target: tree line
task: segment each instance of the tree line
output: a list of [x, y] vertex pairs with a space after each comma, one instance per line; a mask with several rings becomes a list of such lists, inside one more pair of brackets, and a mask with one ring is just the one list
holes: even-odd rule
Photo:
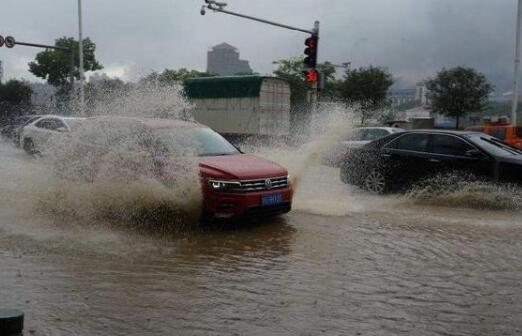
[[[330, 62], [319, 63], [317, 68], [321, 75], [321, 89], [320, 100], [340, 102], [356, 111], [360, 117], [360, 124], [364, 125], [371, 120], [384, 121], [394, 116], [390, 111], [390, 103], [388, 99], [388, 91], [394, 82], [392, 74], [385, 67], [369, 66], [346, 70], [341, 79], [335, 79], [336, 67]], [[489, 96], [494, 89], [483, 74], [471, 68], [457, 67], [450, 69], [442, 69], [434, 76], [425, 80], [430, 96], [432, 111], [457, 118], [457, 129], [461, 118], [471, 112], [478, 112], [488, 110]], [[70, 105], [77, 94], [73, 82], [79, 79], [79, 42], [71, 37], [61, 37], [54, 42], [56, 46], [71, 48], [75, 51], [72, 67], [70, 54], [62, 50], [46, 50], [39, 53], [28, 65], [30, 72], [56, 88], [56, 99], [59, 111], [65, 111]], [[288, 81], [291, 91], [291, 116], [295, 121], [307, 114], [310, 106], [308, 99], [309, 84], [305, 82], [303, 74], [303, 59], [299, 57], [278, 61], [278, 67], [272, 75]], [[27, 82], [12, 79], [0, 85], [0, 119], [30, 111], [31, 90]], [[187, 78], [212, 76], [212, 74], [196, 70], [183, 68], [178, 70], [166, 69], [160, 73], [154, 72], [142, 78], [140, 82], [153, 82], [162, 85], [169, 85], [180, 82]], [[109, 92], [123, 91], [130, 84], [118, 79], [106, 78], [100, 81], [86, 83], [86, 102], [94, 102]], [[96, 44], [87, 37], [83, 42], [85, 71], [96, 71], [104, 67], [95, 57]]]

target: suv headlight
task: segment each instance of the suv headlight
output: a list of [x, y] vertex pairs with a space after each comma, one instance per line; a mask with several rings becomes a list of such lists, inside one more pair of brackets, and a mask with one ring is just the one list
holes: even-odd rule
[[208, 184], [211, 189], [215, 191], [224, 191], [240, 187], [240, 182], [238, 181], [234, 181], [218, 180], [208, 179]]

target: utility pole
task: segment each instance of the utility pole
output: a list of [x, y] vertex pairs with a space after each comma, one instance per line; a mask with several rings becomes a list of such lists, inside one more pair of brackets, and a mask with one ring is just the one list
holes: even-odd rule
[[70, 72], [71, 94], [71, 100], [73, 96], [73, 92], [72, 88], [74, 84], [74, 47], [64, 47], [49, 45], [34, 43], [17, 41], [11, 36], [4, 37], [0, 34], [0, 48], [4, 45], [8, 48], [12, 48], [17, 45], [29, 47], [33, 47], [38, 48], [60, 50], [70, 54]]
[[312, 111], [315, 111], [317, 106], [319, 85], [318, 84], [319, 76], [316, 69], [316, 64], [318, 51], [317, 44], [319, 40], [319, 21], [314, 21], [314, 29], [304, 29], [268, 20], [223, 9], [227, 6], [227, 3], [214, 0], [204, 0], [207, 5], [202, 5], [200, 12], [201, 15], [205, 15], [206, 9], [247, 19], [291, 30], [302, 32], [308, 34], [310, 34], [314, 41], [314, 47], [306, 45], [310, 48], [314, 49], [313, 62], [312, 60], [313, 65], [309, 67], [306, 73], [306, 81], [310, 83], [310, 88], [308, 98], [309, 102], [312, 107]]
[[85, 115], [85, 107], [84, 84], [84, 77], [83, 42], [82, 19], [82, 1], [78, 0], [78, 14], [79, 36], [79, 61], [80, 83], [80, 115]]
[[512, 123], [517, 126], [517, 118], [518, 96], [518, 82], [520, 59], [520, 37], [522, 25], [522, 0], [518, 0], [517, 17], [516, 29], [515, 40], [514, 65], [513, 85], [512, 90]]
[[[277, 22], [267, 20], [259, 18], [254, 16], [242, 14], [223, 9], [227, 6], [227, 2], [221, 2], [213, 0], [205, 0], [206, 5], [201, 6], [201, 15], [205, 15], [207, 9], [217, 12], [239, 17], [241, 18], [259, 22], [286, 29], [298, 31], [303, 33], [310, 34], [315, 40], [316, 44], [319, 39], [319, 21], [314, 21], [314, 29], [305, 29], [292, 26]], [[310, 96], [310, 103], [312, 103], [315, 109], [315, 102], [317, 102], [318, 89], [319, 89], [317, 81], [319, 77], [315, 69], [315, 63], [317, 59], [317, 54], [318, 52], [317, 45], [315, 45], [314, 49], [315, 54], [313, 58], [314, 59], [314, 63], [313, 67], [311, 67], [314, 73], [314, 80], [311, 84], [312, 88], [312, 93]]]

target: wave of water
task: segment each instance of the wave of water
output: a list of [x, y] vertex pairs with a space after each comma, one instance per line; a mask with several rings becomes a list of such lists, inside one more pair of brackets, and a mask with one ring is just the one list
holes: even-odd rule
[[435, 176], [424, 181], [405, 194], [404, 198], [412, 204], [428, 205], [490, 210], [522, 210], [522, 189], [516, 185], [504, 184], [498, 184], [474, 179], [472, 176], [463, 176], [460, 174], [444, 174]]

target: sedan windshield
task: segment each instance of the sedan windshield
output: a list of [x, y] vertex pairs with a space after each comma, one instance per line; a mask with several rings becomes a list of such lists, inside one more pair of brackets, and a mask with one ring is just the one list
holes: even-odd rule
[[503, 156], [510, 155], [522, 155], [522, 150], [519, 149], [504, 142], [492, 137], [479, 136], [475, 136], [471, 138], [476, 144], [484, 149], [491, 154]]

